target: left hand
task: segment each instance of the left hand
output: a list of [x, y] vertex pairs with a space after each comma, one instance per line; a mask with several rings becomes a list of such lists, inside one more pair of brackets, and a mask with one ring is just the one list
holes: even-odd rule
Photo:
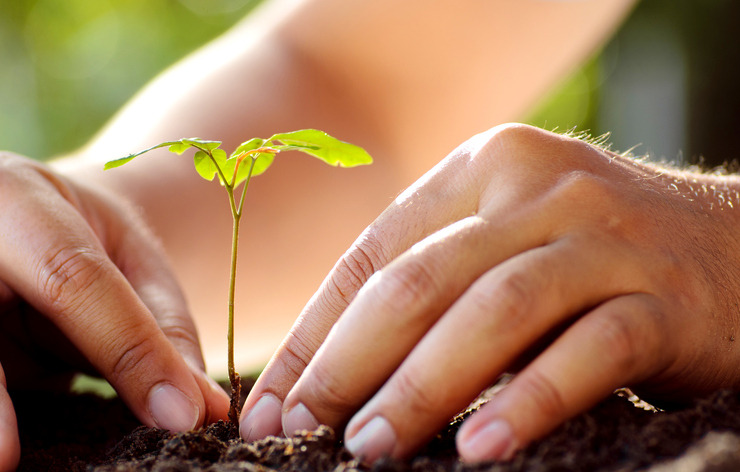
[[685, 399], [723, 387], [740, 388], [740, 345], [736, 341], [740, 287], [739, 179], [659, 169], [609, 152], [579, 140], [520, 125], [510, 125], [473, 137], [395, 200], [342, 257], [304, 311], [250, 394], [242, 416], [241, 434], [249, 440], [284, 430], [287, 434], [322, 423], [345, 429], [345, 446], [370, 462], [384, 455], [401, 458], [412, 454], [503, 372], [523, 366], [516, 378], [496, 397], [465, 422], [457, 436], [459, 453], [468, 461], [509, 458], [514, 451], [589, 408], [619, 387], [630, 386], [651, 398]]
[[[0, 199], [3, 203], [0, 222], [0, 470], [13, 470], [17, 465], [19, 449], [15, 412], [5, 389], [46, 388], [52, 383], [63, 386], [77, 370], [95, 372], [107, 379], [135, 415], [145, 424], [175, 431], [185, 431], [226, 416], [229, 397], [206, 374], [197, 334], [183, 295], [159, 243], [134, 207], [99, 183], [85, 181], [55, 172], [40, 163], [9, 153], [0, 152]], [[50, 421], [54, 420], [54, 405], [50, 405]]]

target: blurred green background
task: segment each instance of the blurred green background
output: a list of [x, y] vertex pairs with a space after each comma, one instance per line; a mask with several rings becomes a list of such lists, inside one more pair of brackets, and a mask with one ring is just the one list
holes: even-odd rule
[[190, 52], [226, 30], [258, 4], [260, 0], [0, 0], [0, 148], [43, 159], [74, 150], [83, 144], [138, 90], [158, 73]]
[[[160, 71], [230, 27], [253, 8], [260, 0], [0, 0], [0, 147], [41, 159], [71, 151], [85, 143], [133, 94]], [[595, 135], [610, 132], [614, 148], [623, 150], [642, 143], [634, 152], [681, 163], [694, 163], [703, 158], [709, 166], [736, 159], [735, 138], [740, 125], [740, 66], [740, 2], [731, 0], [643, 0], [617, 34], [600, 53], [577, 70], [522, 121], [548, 128], [588, 130]]]
[[636, 145], [635, 154], [648, 155], [653, 160], [673, 162], [680, 165], [701, 163], [708, 168], [738, 159], [737, 138], [740, 127], [740, 3], [736, 0], [643, 0], [617, 33], [599, 54], [578, 70], [543, 102], [525, 121], [547, 128], [590, 130], [593, 135], [611, 133], [610, 141], [617, 150], [626, 150]]

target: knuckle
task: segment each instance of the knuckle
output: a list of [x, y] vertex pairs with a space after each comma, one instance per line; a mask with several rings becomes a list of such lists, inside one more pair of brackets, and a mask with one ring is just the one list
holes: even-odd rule
[[[319, 409], [326, 415], [325, 421], [330, 421], [329, 417], [346, 417], [356, 410], [362, 400], [347, 388], [343, 385], [342, 376], [333, 375], [331, 370], [327, 370], [323, 364], [319, 363], [315, 363], [311, 365], [310, 374], [306, 379], [305, 385], [306, 391], [310, 396], [312, 403], [320, 405]], [[313, 407], [309, 406], [310, 411], [314, 411]]]
[[[429, 262], [417, 257], [412, 257], [386, 271], [385, 276], [380, 279], [378, 290], [383, 292], [386, 303], [391, 303], [396, 311], [406, 312], [410, 315], [414, 313], [422, 313], [426, 312], [417, 308], [427, 306], [435, 297], [439, 293], [440, 285], [434, 270], [430, 267]], [[414, 321], [412, 316], [410, 321]]]
[[534, 370], [530, 370], [522, 377], [517, 386], [517, 390], [521, 391], [521, 396], [528, 399], [541, 415], [547, 418], [556, 420], [562, 418], [566, 411], [566, 406], [562, 394], [551, 379], [541, 372]]
[[587, 172], [593, 173], [598, 167], [597, 162], [603, 162], [604, 156], [593, 146], [581, 140], [547, 131], [534, 127], [517, 123], [498, 126], [476, 138], [483, 142], [472, 154], [470, 161], [471, 172], [481, 172], [486, 175], [501, 174], [502, 169], [509, 179], [520, 179], [528, 185], [519, 190], [521, 194], [540, 194], [548, 191], [563, 179], [567, 180], [572, 173]]
[[[659, 346], [661, 342], [650, 342], [649, 339], [659, 339], [661, 329], [655, 329], [655, 324], [660, 322], [656, 319], [656, 313], [648, 311], [641, 311], [639, 317], [631, 316], [622, 312], [606, 313], [595, 319], [597, 342], [609, 355], [609, 361], [613, 364], [613, 368], [620, 372], [625, 376], [636, 375], [646, 349], [652, 346]], [[651, 360], [659, 358], [660, 352], [653, 352], [654, 356], [650, 356]]]
[[603, 347], [604, 352], [608, 352], [610, 361], [617, 370], [624, 374], [631, 373], [639, 361], [640, 353], [643, 343], [643, 334], [648, 324], [642, 321], [639, 327], [626, 316], [621, 313], [611, 313], [600, 316], [596, 321], [597, 343]]
[[105, 266], [103, 258], [95, 251], [86, 246], [67, 246], [48, 256], [42, 257], [39, 265], [37, 285], [41, 299], [50, 306], [58, 308], [61, 313], [75, 305], [83, 304], [85, 299], [90, 296], [89, 288], [101, 276]]
[[299, 378], [307, 367], [317, 348], [311, 348], [309, 344], [305, 341], [303, 336], [299, 332], [291, 331], [281, 347], [281, 355], [277, 357], [278, 360], [285, 369], [293, 374], [294, 378]]
[[[119, 385], [124, 382], [128, 383], [133, 382], [134, 384], [138, 381], [132, 379], [149, 370], [151, 365], [156, 365], [156, 361], [150, 358], [156, 355], [156, 350], [150, 341], [145, 336], [141, 336], [119, 347], [107, 350], [104, 355], [104, 358], [109, 358], [113, 361], [109, 365], [106, 376], [112, 385]], [[139, 367], [145, 367], [140, 373]]]
[[[629, 202], [625, 206], [625, 196], [618, 186], [606, 179], [595, 174], [588, 170], [573, 170], [563, 174], [552, 191], [544, 195], [544, 202], [548, 209], [562, 213], [566, 208], [569, 212], [567, 220], [563, 223], [565, 228], [575, 228], [592, 238], [598, 235], [620, 237], [627, 237], [630, 231], [634, 230], [637, 216], [633, 212], [625, 211], [625, 207], [632, 206]], [[589, 202], [585, 206], [582, 202]]]
[[171, 325], [160, 326], [161, 330], [168, 339], [174, 343], [180, 342], [192, 346], [199, 346], [200, 344], [197, 334], [193, 330], [179, 324], [169, 324]]
[[592, 172], [588, 170], [578, 169], [565, 173], [560, 180], [560, 190], [564, 198], [577, 202], [589, 201], [590, 204], [611, 201], [613, 196], [613, 190], [610, 183], [603, 178], [596, 175]]
[[394, 391], [394, 395], [402, 402], [403, 408], [408, 410], [413, 414], [423, 417], [433, 417], [439, 413], [439, 406], [432, 396], [432, 391], [419, 380], [419, 377], [405, 370], [401, 369], [394, 374], [391, 386]]
[[367, 230], [361, 237], [343, 256], [335, 266], [329, 280], [335, 291], [345, 305], [349, 303], [360, 289], [367, 281], [384, 263], [382, 245], [378, 238], [373, 231]]
[[509, 332], [516, 331], [524, 325], [528, 319], [527, 315], [532, 302], [531, 291], [531, 274], [526, 274], [519, 272], [511, 272], [493, 288], [488, 288], [476, 283], [469, 291], [468, 298], [475, 310], [485, 313], [493, 313], [497, 318], [496, 329], [502, 332]]
[[527, 159], [531, 154], [521, 151], [530, 147], [532, 139], [541, 139], [542, 130], [526, 125], [515, 123], [508, 123], [493, 128], [472, 138], [468, 141], [465, 154], [470, 153], [471, 172], [481, 172], [487, 175], [492, 171], [491, 165], [506, 158], [517, 162], [521, 165], [520, 159]]
[[487, 137], [486, 144], [493, 147], [514, 147], [528, 144], [534, 139], [541, 139], [542, 136], [548, 133], [539, 128], [520, 123], [505, 123], [494, 127], [484, 134]]

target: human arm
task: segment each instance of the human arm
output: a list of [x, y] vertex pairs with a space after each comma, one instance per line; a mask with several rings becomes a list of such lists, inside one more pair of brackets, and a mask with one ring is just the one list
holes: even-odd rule
[[[521, 9], [522, 2], [491, 2], [487, 4], [452, 2], [432, 8], [420, 2], [375, 2], [369, 12], [366, 5], [355, 4], [353, 25], [333, 16], [348, 5], [326, 1], [276, 3], [275, 21], [250, 20], [223, 39], [161, 77], [131, 103], [91, 145], [77, 155], [51, 164], [60, 174], [52, 179], [77, 189], [72, 177], [107, 190], [102, 201], [95, 192], [80, 191], [80, 201], [100, 204], [96, 217], [116, 214], [118, 228], [141, 230], [141, 243], [154, 239], [127, 203], [120, 207], [112, 201], [129, 199], [142, 210], [170, 252], [196, 313], [203, 318], [214, 309], [210, 305], [223, 285], [215, 278], [204, 283], [198, 272], [219, 257], [218, 235], [228, 230], [228, 219], [216, 216], [209, 225], [198, 224], [214, 205], [202, 204], [222, 197], [191, 181], [192, 172], [184, 164], [175, 170], [159, 156], [144, 169], [111, 175], [99, 173], [101, 162], [154, 142], [189, 135], [216, 136], [233, 145], [247, 135], [270, 135], [274, 130], [316, 126], [370, 147], [384, 158], [368, 177], [356, 174], [341, 184], [311, 167], [299, 168], [286, 185], [296, 193], [268, 189], [257, 195], [276, 203], [272, 208], [255, 212], [259, 228], [270, 228], [276, 214], [295, 217], [276, 237], [263, 229], [265, 255], [284, 255], [284, 263], [299, 261], [314, 268], [309, 276], [283, 278], [293, 294], [283, 306], [271, 287], [255, 286], [266, 298], [255, 311], [274, 311], [290, 318], [341, 245], [384, 206], [384, 200], [418, 176], [444, 150], [473, 130], [518, 113], [607, 34], [631, 2], [615, 1], [593, 2], [580, 9], [535, 2]], [[42, 229], [41, 236], [80, 236], [71, 246], [88, 247], [116, 280], [106, 296], [127, 296], [110, 306], [133, 307], [133, 318], [156, 333], [170, 331], [170, 341], [157, 334], [152, 341], [161, 355], [152, 365], [174, 361], [174, 375], [183, 374], [177, 355], [198, 360], [191, 325], [166, 329], [168, 309], [176, 306], [177, 318], [187, 324], [186, 307], [169, 274], [158, 296], [146, 283], [131, 291], [136, 275], [122, 269], [113, 253], [134, 251], [101, 242], [94, 226], [67, 197], [73, 194], [47, 193], [50, 171], [39, 171], [14, 157], [7, 159], [25, 169], [45, 197], [28, 205], [35, 212], [47, 198], [63, 209], [61, 221]], [[132, 384], [116, 380], [95, 348], [77, 331], [81, 325], [66, 330], [101, 374], [107, 375], [144, 422], [153, 421], [141, 402], [147, 381]], [[326, 227], [340, 217], [347, 223], [336, 231], [335, 243], [328, 244], [319, 232], [311, 233], [317, 249], [310, 253], [284, 250], [297, 245], [283, 234], [299, 234], [294, 229]], [[400, 28], [410, 34], [380, 56], [372, 54], [373, 42]], [[334, 205], [335, 214], [308, 212], [302, 220], [294, 199], [311, 195], [311, 204]], [[277, 261], [268, 257], [251, 261], [252, 274], [270, 274]], [[15, 302], [33, 274], [16, 274], [8, 300]], [[449, 20], [481, 35], [469, 39], [446, 33]], [[362, 203], [335, 204], [342, 192], [358, 192], [370, 196]], [[192, 262], [193, 240], [213, 249], [209, 257]], [[204, 396], [209, 395], [200, 364], [194, 377]], [[429, 107], [458, 113], [453, 127], [442, 113], [428, 113]], [[449, 70], [468, 70], [467, 75], [440, 74], [438, 64], [446, 64]], [[243, 286], [253, 286], [271, 278], [246, 276]], [[516, 28], [505, 28], [508, 19], [533, 20]], [[543, 40], [557, 30], [559, 43], [543, 47]], [[177, 383], [197, 396], [185, 374]], [[398, 14], [411, 13], [425, 21], [405, 21]], [[18, 236], [7, 243], [21, 245], [33, 242]], [[502, 37], [511, 43], [506, 47], [490, 49]], [[132, 367], [141, 368], [145, 355], [136, 355]], [[39, 241], [52, 249], [65, 240]], [[160, 250], [153, 247], [151, 260], [162, 261]], [[54, 318], [60, 312], [43, 308], [44, 316]], [[496, 107], [480, 107], [480, 101], [496, 101]], [[199, 411], [200, 422], [209, 403], [206, 398]], [[170, 274], [165, 267], [148, 268], [153, 272]], [[259, 332], [259, 321], [253, 319], [249, 329]], [[480, 12], [499, 22], [493, 28]], [[408, 61], [409, 57], [430, 58], [435, 61]], [[420, 37], [434, 38], [436, 42], [413, 41]], [[307, 181], [310, 174], [312, 187], [293, 184]], [[160, 179], [164, 168], [173, 178]], [[137, 343], [135, 335], [122, 344]], [[449, 47], [434, 51], [442, 41]], [[105, 289], [93, 284], [96, 295]], [[20, 297], [33, 302], [32, 293]], [[24, 250], [37, 255], [31, 245]], [[308, 15], [319, 15], [306, 23]]]
[[[171, 139], [194, 136], [223, 140], [227, 149], [252, 136], [267, 136], [276, 131], [312, 127], [367, 148], [376, 160], [370, 168], [339, 173], [301, 158], [278, 159], [273, 169], [250, 188], [251, 206], [242, 245], [244, 257], [237, 281], [243, 310], [237, 314], [237, 338], [243, 341], [236, 354], [241, 363], [256, 367], [269, 357], [338, 256], [395, 195], [434, 165], [442, 156], [474, 132], [516, 117], [606, 38], [631, 5], [631, 1], [548, 2], [534, 1], [358, 2], [314, 1], [272, 1], [223, 37], [162, 75], [136, 97], [80, 155], [85, 174], [133, 200], [164, 243], [199, 325], [210, 369], [220, 370], [225, 354], [219, 302], [226, 298], [227, 276], [202, 279], [200, 273], [218, 274], [228, 259], [228, 241], [231, 225], [228, 212], [212, 211], [222, 205], [221, 189], [200, 181], [185, 158], [178, 166], [165, 151], [121, 171], [102, 173], [100, 164], [107, 159]], [[194, 253], [194, 244], [209, 249]]]

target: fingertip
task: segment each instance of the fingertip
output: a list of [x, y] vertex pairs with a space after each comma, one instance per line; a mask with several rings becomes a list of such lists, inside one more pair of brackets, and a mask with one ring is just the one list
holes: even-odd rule
[[312, 412], [302, 403], [299, 403], [288, 409], [284, 406], [282, 413], [282, 430], [286, 437], [290, 437], [294, 436], [301, 431], [313, 431], [317, 429], [320, 424]]
[[250, 442], [262, 439], [268, 436], [276, 436], [280, 434], [282, 430], [282, 410], [283, 404], [275, 395], [268, 393], [262, 395], [247, 411], [246, 407], [242, 412], [240, 423], [240, 435], [246, 442]]
[[376, 416], [351, 435], [349, 434], [350, 428], [345, 432], [345, 447], [349, 450], [352, 455], [366, 463], [371, 464], [383, 457], [391, 456], [397, 442], [397, 436], [395, 430], [389, 421], [382, 416]]
[[286, 368], [285, 360], [281, 356], [282, 346], [268, 364], [259, 377], [250, 391], [243, 407], [240, 420], [240, 434], [243, 439], [248, 442], [262, 439], [268, 436], [279, 436], [283, 433], [282, 420], [282, 412], [285, 398], [295, 383], [297, 376], [290, 374], [291, 370]]
[[464, 462], [473, 463], [494, 460], [509, 460], [519, 448], [519, 443], [516, 438], [511, 424], [504, 418], [494, 418], [473, 427], [462, 427], [458, 433], [456, 439], [457, 450]]
[[230, 404], [230, 400], [229, 396], [218, 383], [211, 378], [204, 374], [207, 379], [208, 385], [208, 389], [203, 391], [205, 401], [208, 412], [206, 419], [206, 423], [212, 423], [221, 420], [227, 421]]
[[205, 404], [205, 413], [203, 423], [208, 424], [221, 420], [227, 421], [230, 402], [229, 396], [222, 387], [205, 372], [199, 368], [194, 366], [190, 362], [188, 364], [198, 385], [202, 394]]
[[147, 399], [147, 403], [148, 411], [155, 424], [159, 428], [179, 432], [189, 431], [195, 428], [201, 421], [203, 411], [195, 400], [174, 385], [169, 383], [161, 383], [156, 385], [151, 389]]

